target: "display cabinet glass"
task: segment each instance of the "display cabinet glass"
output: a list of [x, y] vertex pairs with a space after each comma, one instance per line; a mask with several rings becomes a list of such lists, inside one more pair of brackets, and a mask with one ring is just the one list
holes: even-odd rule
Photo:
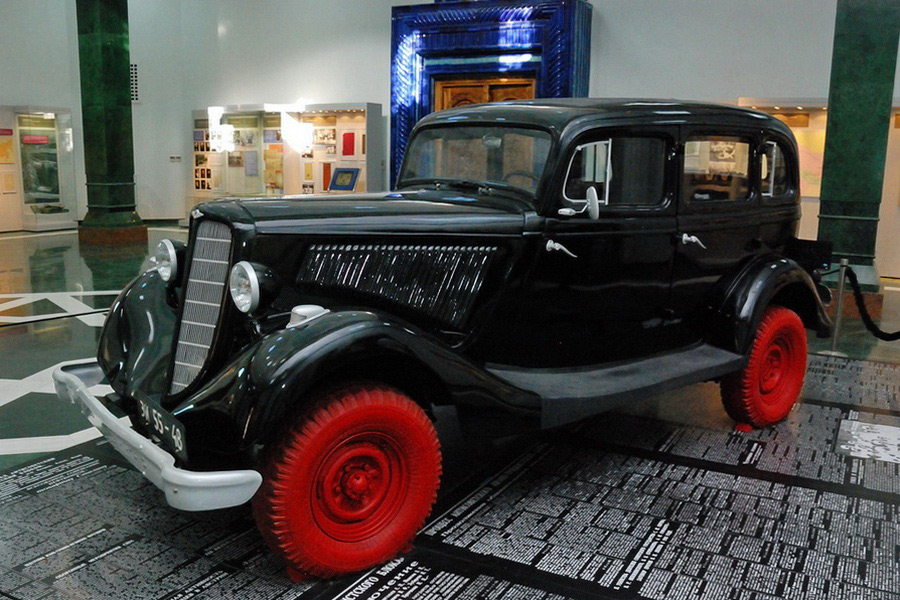
[[0, 216], [3, 222], [0, 231], [17, 230], [39, 231], [72, 228], [77, 227], [76, 194], [71, 111], [65, 109], [24, 107], [0, 107]]
[[225, 107], [217, 124], [210, 120], [209, 110], [193, 111], [191, 186], [187, 210], [200, 202], [222, 197], [352, 193], [385, 190], [384, 135], [381, 105], [369, 103], [297, 106], [276, 105]]

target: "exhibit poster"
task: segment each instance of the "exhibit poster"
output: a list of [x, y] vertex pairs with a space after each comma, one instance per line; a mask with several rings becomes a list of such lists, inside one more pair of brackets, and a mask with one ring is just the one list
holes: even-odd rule
[[259, 176], [259, 155], [257, 151], [246, 151], [244, 154], [244, 173], [246, 177], [255, 177]]
[[14, 164], [13, 138], [9, 137], [0, 137], [0, 164]]
[[56, 138], [55, 118], [48, 119], [40, 115], [19, 115], [19, 135], [22, 164], [23, 188], [26, 203], [58, 202], [60, 198]]
[[800, 176], [800, 191], [802, 196], [819, 198], [821, 191], [825, 143], [825, 129], [810, 129], [792, 129], [798, 144], [798, 156]]

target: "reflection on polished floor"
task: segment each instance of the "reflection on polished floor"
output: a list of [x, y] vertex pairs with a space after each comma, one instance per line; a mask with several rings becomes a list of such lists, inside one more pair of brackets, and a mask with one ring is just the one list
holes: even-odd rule
[[54, 365], [67, 360], [94, 357], [105, 312], [123, 287], [140, 269], [142, 262], [164, 236], [186, 241], [187, 231], [176, 227], [150, 228], [148, 243], [112, 247], [81, 245], [76, 231], [33, 234], [0, 234], [0, 355], [3, 359], [0, 363], [0, 469], [37, 457], [42, 453], [59, 450], [91, 438], [93, 434], [77, 411], [56, 401], [49, 375]]
[[[837, 348], [851, 359], [811, 355], [803, 403], [778, 427], [739, 434], [721, 408], [716, 384], [701, 384], [655, 397], [618, 412], [545, 434], [499, 440], [463, 435], [450, 408], [436, 412], [446, 465], [439, 505], [410, 553], [383, 568], [334, 582], [290, 582], [262, 545], [246, 507], [198, 515], [167, 508], [159, 493], [120, 461], [75, 408], [56, 399], [49, 373], [60, 362], [94, 357], [104, 311], [162, 237], [186, 240], [184, 228], [151, 228], [149, 244], [125, 248], [80, 247], [76, 232], [0, 236], [0, 515], [0, 597], [21, 598], [326, 598], [425, 597], [444, 598], [674, 598], [772, 600], [779, 598], [899, 598], [900, 471], [900, 342], [877, 342], [857, 320], [845, 320]], [[900, 330], [900, 281], [886, 281], [881, 329]], [[811, 350], [827, 349], [831, 343], [814, 340]]]

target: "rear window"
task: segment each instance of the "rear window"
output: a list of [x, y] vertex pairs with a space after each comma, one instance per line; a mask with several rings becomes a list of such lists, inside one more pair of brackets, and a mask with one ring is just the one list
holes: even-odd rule
[[695, 136], [689, 138], [685, 146], [683, 186], [686, 200], [699, 202], [714, 201], [736, 201], [748, 198], [750, 189], [749, 171], [750, 141], [744, 138], [727, 136]]
[[791, 192], [793, 186], [783, 146], [777, 142], [771, 141], [766, 143], [763, 154], [760, 159], [761, 195], [766, 198], [775, 198], [787, 195]]

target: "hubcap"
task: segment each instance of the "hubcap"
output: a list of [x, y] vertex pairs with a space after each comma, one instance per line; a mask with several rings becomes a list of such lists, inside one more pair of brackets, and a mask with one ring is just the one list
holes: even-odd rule
[[404, 480], [402, 462], [390, 439], [370, 435], [346, 441], [332, 450], [321, 464], [317, 474], [318, 492], [313, 502], [314, 513], [320, 526], [333, 537], [347, 541], [364, 539], [379, 529], [392, 518]]
[[764, 397], [774, 391], [778, 387], [790, 365], [790, 350], [781, 343], [775, 342], [767, 348], [766, 354], [763, 358], [760, 371], [759, 388]]

